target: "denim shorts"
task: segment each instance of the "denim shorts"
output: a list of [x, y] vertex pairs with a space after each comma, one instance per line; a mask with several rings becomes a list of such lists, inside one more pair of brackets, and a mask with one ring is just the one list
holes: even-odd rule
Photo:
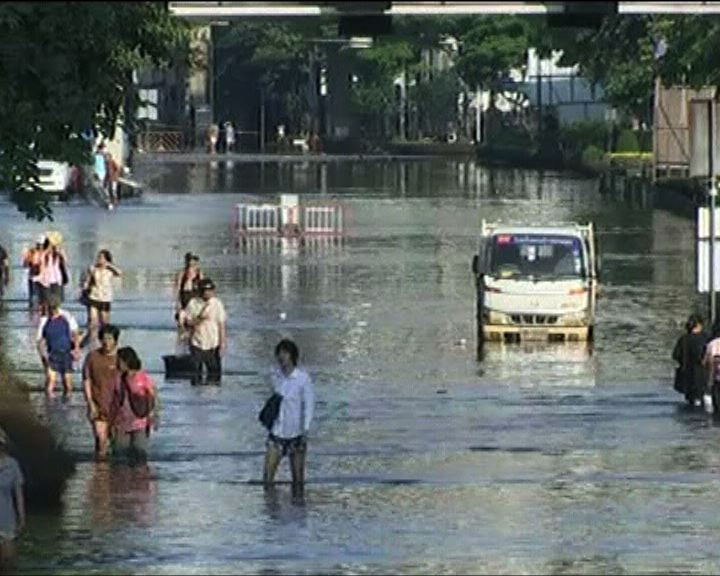
[[71, 352], [62, 352], [58, 353], [53, 353], [49, 355], [48, 363], [49, 369], [58, 374], [62, 377], [73, 372], [73, 360]]

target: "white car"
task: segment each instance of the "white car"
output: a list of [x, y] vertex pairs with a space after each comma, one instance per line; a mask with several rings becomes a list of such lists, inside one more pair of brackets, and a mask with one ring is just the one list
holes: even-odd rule
[[38, 160], [39, 178], [39, 186], [46, 192], [53, 194], [61, 195], [65, 193], [69, 190], [71, 182], [71, 169], [68, 163], [60, 162], [49, 160]]

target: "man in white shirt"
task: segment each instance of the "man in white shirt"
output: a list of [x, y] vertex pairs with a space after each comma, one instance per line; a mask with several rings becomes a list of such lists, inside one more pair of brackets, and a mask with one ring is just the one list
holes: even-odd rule
[[206, 368], [208, 384], [219, 384], [222, 370], [221, 358], [225, 351], [227, 342], [226, 325], [227, 318], [223, 304], [216, 296], [214, 283], [208, 277], [200, 282], [199, 288], [205, 305], [194, 314], [187, 319], [186, 323], [192, 330], [190, 341], [190, 351], [194, 369], [192, 384], [196, 385], [202, 382], [203, 364]]
[[276, 347], [275, 353], [279, 366], [274, 372], [272, 378], [273, 391], [282, 397], [277, 418], [273, 424], [268, 438], [263, 477], [266, 490], [270, 488], [281, 460], [285, 455], [289, 455], [290, 459], [293, 491], [293, 496], [301, 496], [304, 489], [305, 468], [307, 444], [306, 439], [313, 416], [315, 400], [313, 384], [307, 373], [298, 367], [299, 351], [297, 345], [289, 340], [282, 340]]

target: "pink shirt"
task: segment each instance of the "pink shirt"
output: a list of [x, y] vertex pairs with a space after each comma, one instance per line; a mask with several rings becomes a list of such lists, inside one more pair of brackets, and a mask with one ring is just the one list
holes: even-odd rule
[[713, 379], [718, 380], [720, 379], [720, 364], [714, 361], [714, 357], [720, 357], [720, 338], [716, 338], [709, 342], [706, 347], [705, 355], [703, 361], [705, 365], [708, 369], [710, 382], [712, 383]]
[[61, 258], [59, 255], [54, 257], [50, 254], [43, 256], [39, 278], [39, 281], [43, 286], [48, 287], [55, 284], [62, 285], [62, 273], [60, 264]]
[[[135, 432], [146, 429], [151, 422], [152, 416], [144, 418], [138, 418], [133, 412], [128, 398], [126, 398], [122, 405], [118, 404], [123, 397], [122, 392], [123, 384], [121, 378], [117, 377], [115, 390], [116, 414], [114, 422], [116, 427], [125, 433]], [[139, 371], [132, 377], [128, 378], [127, 384], [133, 394], [145, 395], [155, 392], [155, 385], [153, 381], [147, 373], [143, 371]]]

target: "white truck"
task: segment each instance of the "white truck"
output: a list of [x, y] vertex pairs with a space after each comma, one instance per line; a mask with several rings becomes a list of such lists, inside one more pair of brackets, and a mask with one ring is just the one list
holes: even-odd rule
[[488, 340], [510, 341], [533, 340], [587, 341], [593, 339], [599, 263], [593, 224], [581, 225], [576, 223], [548, 226], [513, 225], [483, 221], [478, 253], [472, 261], [477, 287], [477, 320], [479, 344]]

